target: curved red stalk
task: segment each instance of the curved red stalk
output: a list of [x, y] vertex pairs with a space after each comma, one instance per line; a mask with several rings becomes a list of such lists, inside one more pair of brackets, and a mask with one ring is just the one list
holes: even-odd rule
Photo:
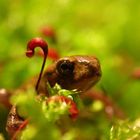
[[21, 132], [21, 130], [25, 128], [27, 125], [29, 121], [27, 118], [26, 121], [25, 119], [21, 125], [20, 125], [18, 129], [13, 136], [11, 140], [17, 140], [17, 135], [18, 137], [19, 132]]
[[44, 58], [43, 62], [39, 76], [38, 80], [36, 84], [36, 90], [38, 93], [38, 89], [41, 78], [45, 64], [48, 52], [48, 44], [46, 43], [47, 42], [42, 39], [42, 38], [36, 37], [38, 38], [34, 38], [28, 42], [27, 47], [26, 55], [27, 57], [31, 57], [34, 56], [34, 51], [36, 47], [38, 47], [42, 48], [42, 49], [44, 53]]

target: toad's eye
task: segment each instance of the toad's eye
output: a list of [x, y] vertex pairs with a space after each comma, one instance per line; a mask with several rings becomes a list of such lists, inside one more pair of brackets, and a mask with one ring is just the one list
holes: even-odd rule
[[73, 63], [68, 60], [64, 60], [59, 62], [58, 61], [57, 68], [58, 72], [63, 75], [69, 75], [73, 73], [74, 67], [74, 63]]

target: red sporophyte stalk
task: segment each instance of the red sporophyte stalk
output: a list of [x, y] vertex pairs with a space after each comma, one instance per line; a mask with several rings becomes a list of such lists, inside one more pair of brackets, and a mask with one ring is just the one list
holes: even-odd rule
[[68, 105], [70, 106], [69, 109], [69, 111], [71, 119], [75, 120], [77, 117], [79, 113], [79, 112], [75, 103], [73, 100], [67, 97], [58, 95], [54, 95], [56, 96], [52, 96], [48, 98], [47, 103], [52, 102], [64, 102]]
[[18, 135], [21, 131], [23, 129], [26, 127], [29, 121], [27, 118], [26, 121], [25, 119], [21, 125], [20, 125], [18, 129], [13, 136], [11, 140], [17, 140], [17, 137]]
[[38, 93], [38, 89], [41, 78], [45, 64], [48, 52], [48, 44], [46, 43], [47, 42], [42, 39], [42, 38], [36, 37], [38, 38], [34, 38], [28, 42], [27, 47], [26, 55], [27, 57], [31, 57], [34, 56], [34, 51], [36, 47], [39, 47], [43, 50], [44, 54], [44, 58], [43, 62], [39, 76], [36, 86], [36, 90]]

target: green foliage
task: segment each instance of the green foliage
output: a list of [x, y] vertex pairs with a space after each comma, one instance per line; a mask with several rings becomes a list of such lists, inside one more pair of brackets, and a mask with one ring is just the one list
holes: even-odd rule
[[139, 118], [134, 121], [127, 121], [129, 120], [125, 121], [116, 121], [116, 124], [112, 126], [110, 135], [110, 140], [119, 140], [117, 139], [122, 140], [139, 140], [140, 138], [140, 120]]

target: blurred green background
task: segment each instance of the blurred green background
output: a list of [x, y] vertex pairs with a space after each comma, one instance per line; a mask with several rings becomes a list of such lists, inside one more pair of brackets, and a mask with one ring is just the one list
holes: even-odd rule
[[[136, 0], [85, 0], [0, 0], [0, 44], [1, 42], [0, 51], [0, 88], [12, 89], [16, 89], [25, 81], [34, 75], [38, 74], [42, 60], [42, 58], [36, 57], [29, 59], [25, 57], [26, 45], [31, 38], [38, 36], [42, 37], [48, 41], [49, 46], [57, 49], [61, 56], [76, 55], [94, 55], [100, 60], [102, 68], [102, 78], [98, 86], [104, 88], [107, 95], [111, 97], [124, 111], [127, 115], [128, 118], [137, 118], [140, 114], [140, 105], [139, 101], [140, 97], [140, 77], [134, 77], [132, 76], [135, 69], [139, 69], [140, 65], [140, 1]], [[56, 36], [57, 42], [53, 42], [48, 38], [42, 34], [41, 29], [45, 27], [50, 27], [54, 29]], [[139, 74], [140, 70], [136, 72]]]

